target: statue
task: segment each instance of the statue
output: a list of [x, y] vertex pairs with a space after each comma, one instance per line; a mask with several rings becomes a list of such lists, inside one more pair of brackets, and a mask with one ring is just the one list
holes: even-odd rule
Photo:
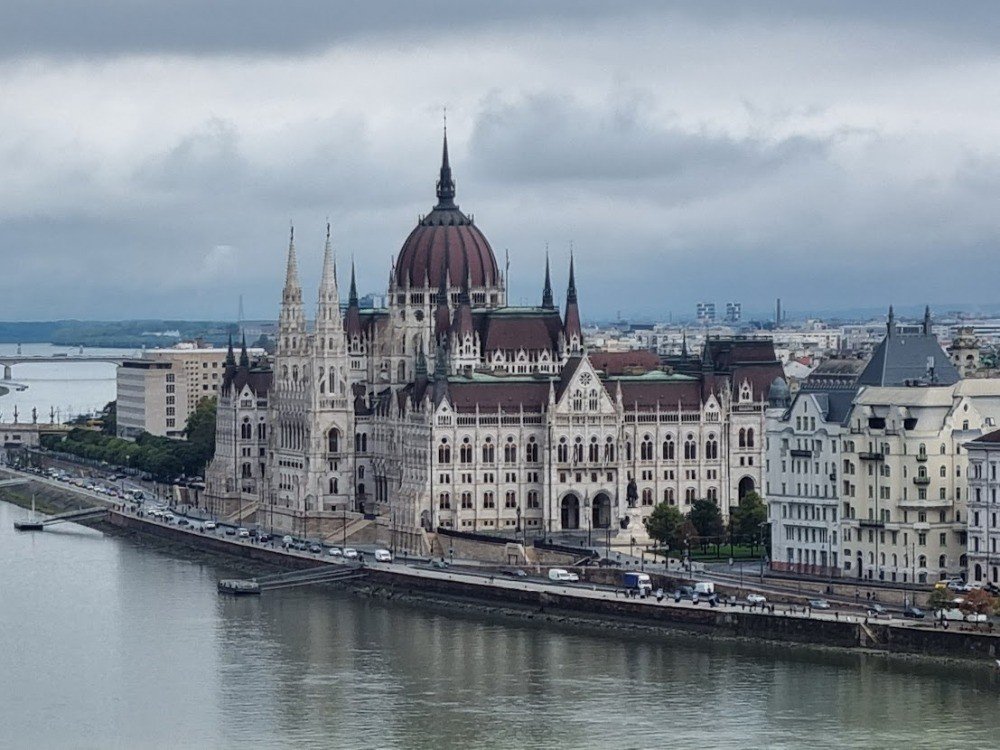
[[627, 487], [626, 500], [629, 508], [635, 508], [638, 501], [638, 492], [636, 483], [634, 477], [630, 477]]

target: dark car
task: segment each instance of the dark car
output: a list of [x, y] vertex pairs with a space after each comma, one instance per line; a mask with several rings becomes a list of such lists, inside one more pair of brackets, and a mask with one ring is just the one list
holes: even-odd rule
[[311, 553], [318, 554], [322, 552], [322, 548], [319, 544], [315, 544], [310, 545], [309, 550]]
[[910, 606], [906, 606], [903, 611], [903, 617], [913, 619], [923, 619], [925, 616], [925, 612], [918, 608]]
[[272, 537], [268, 534], [264, 533], [261, 533], [258, 538], [260, 542], [265, 543], [269, 542], [270, 541]]
[[510, 577], [519, 578], [526, 577], [527, 573], [523, 569], [511, 567], [501, 569], [502, 575]]
[[434, 560], [431, 564], [433, 568], [444, 569], [450, 565], [446, 561], [442, 560]]
[[190, 524], [189, 520], [183, 517], [178, 520], [177, 525], [180, 526], [189, 526]]
[[308, 551], [309, 548], [305, 541], [298, 541], [293, 544], [294, 549], [301, 551]]
[[233, 527], [227, 527], [225, 530], [225, 535], [230, 536], [235, 536], [237, 530]]

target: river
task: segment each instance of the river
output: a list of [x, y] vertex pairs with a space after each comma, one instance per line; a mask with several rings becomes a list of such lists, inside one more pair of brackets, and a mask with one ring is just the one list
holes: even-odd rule
[[[32, 407], [37, 409], [38, 421], [47, 423], [53, 414], [56, 421], [66, 421], [81, 413], [89, 414], [98, 411], [107, 403], [116, 398], [116, 367], [114, 363], [90, 362], [74, 363], [68, 362], [29, 363], [14, 365], [12, 373], [13, 382], [28, 386], [27, 390], [18, 391], [11, 388], [7, 394], [0, 395], [0, 422], [12, 422], [15, 406], [18, 412], [19, 421], [26, 422], [31, 420]], [[58, 353], [72, 357], [80, 354], [81, 349], [42, 343], [22, 344], [21, 354], [28, 356], [52, 356]], [[84, 355], [123, 356], [136, 356], [138, 352], [131, 350], [99, 348], [83, 348]], [[17, 344], [0, 344], [0, 354], [12, 355], [17, 353]]]
[[591, 632], [365, 599], [336, 590], [309, 588], [274, 591], [257, 598], [220, 598], [214, 584], [234, 572], [189, 553], [73, 525], [58, 526], [40, 533], [15, 533], [11, 524], [29, 511], [0, 503], [0, 748], [92, 748], [381, 747], [390, 748], [660, 748], [664, 747], [775, 748], [996, 748], [1000, 680], [986, 669], [870, 657], [862, 654], [710, 640], [690, 635], [640, 636], [613, 631]]

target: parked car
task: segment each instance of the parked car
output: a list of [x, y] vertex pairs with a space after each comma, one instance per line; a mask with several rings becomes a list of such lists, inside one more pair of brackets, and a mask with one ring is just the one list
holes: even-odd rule
[[449, 567], [449, 563], [442, 559], [432, 560], [431, 566], [436, 569], [445, 569]]
[[374, 560], [377, 562], [389, 563], [392, 562], [392, 556], [389, 550], [383, 549], [376, 549], [374, 552]]
[[556, 568], [549, 569], [548, 576], [551, 581], [565, 582], [574, 582], [579, 581], [579, 576], [564, 569]]
[[282, 539], [282, 546], [286, 548], [291, 547], [294, 542], [293, 537], [289, 535], [285, 535]]
[[258, 538], [261, 543], [266, 543], [272, 540], [272, 536], [266, 533], [261, 533]]
[[903, 617], [911, 619], [923, 619], [925, 616], [925, 612], [918, 608], [911, 606], [906, 606], [903, 611]]
[[527, 573], [523, 569], [514, 567], [503, 568], [500, 572], [504, 575], [510, 577], [517, 578], [526, 577]]
[[358, 554], [357, 550], [353, 548], [348, 547], [343, 549], [343, 557], [347, 559], [358, 559]]
[[310, 545], [309, 550], [311, 553], [318, 554], [322, 553], [322, 548], [319, 544], [313, 543], [315, 544]]
[[869, 616], [884, 616], [888, 614], [887, 609], [883, 605], [876, 603], [870, 603], [868, 606], [868, 612]]
[[760, 594], [752, 593], [747, 595], [746, 599], [749, 604], [754, 605], [763, 605], [767, 603], [767, 600], [765, 596]]
[[177, 526], [188, 526], [190, 525], [190, 521], [186, 518], [181, 517], [177, 522]]
[[217, 523], [213, 521], [206, 521], [203, 525], [203, 529], [207, 531], [216, 530], [217, 528]]
[[236, 534], [238, 538], [250, 538], [250, 533], [248, 529], [242, 527], [237, 530]]
[[225, 530], [225, 535], [228, 536], [235, 536], [236, 534], [236, 529], [232, 527], [227, 527]]
[[960, 578], [952, 578], [947, 581], [946, 585], [949, 590], [957, 592], [968, 592], [973, 588]]
[[826, 610], [831, 608], [830, 604], [827, 600], [823, 599], [811, 599], [808, 603], [812, 609]]
[[296, 541], [293, 546], [297, 551], [308, 551], [309, 545], [304, 541]]
[[329, 556], [338, 557], [343, 557], [343, 551], [338, 547], [330, 547], [328, 551]]

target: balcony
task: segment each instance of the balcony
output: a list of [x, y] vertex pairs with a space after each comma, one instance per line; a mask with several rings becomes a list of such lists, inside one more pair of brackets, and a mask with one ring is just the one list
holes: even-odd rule
[[873, 519], [858, 519], [859, 527], [864, 528], [872, 528], [885, 529], [885, 522]]
[[789, 454], [793, 457], [800, 458], [812, 458], [812, 451], [808, 449], [791, 449]]
[[867, 460], [880, 461], [884, 460], [884, 454], [880, 451], [863, 451], [858, 453], [859, 458], [862, 460]]
[[929, 476], [916, 476], [912, 478], [915, 485], [924, 486], [929, 485], [931, 480]]
[[926, 462], [928, 457], [929, 456], [925, 453], [918, 453], [915, 457], [918, 462]]

